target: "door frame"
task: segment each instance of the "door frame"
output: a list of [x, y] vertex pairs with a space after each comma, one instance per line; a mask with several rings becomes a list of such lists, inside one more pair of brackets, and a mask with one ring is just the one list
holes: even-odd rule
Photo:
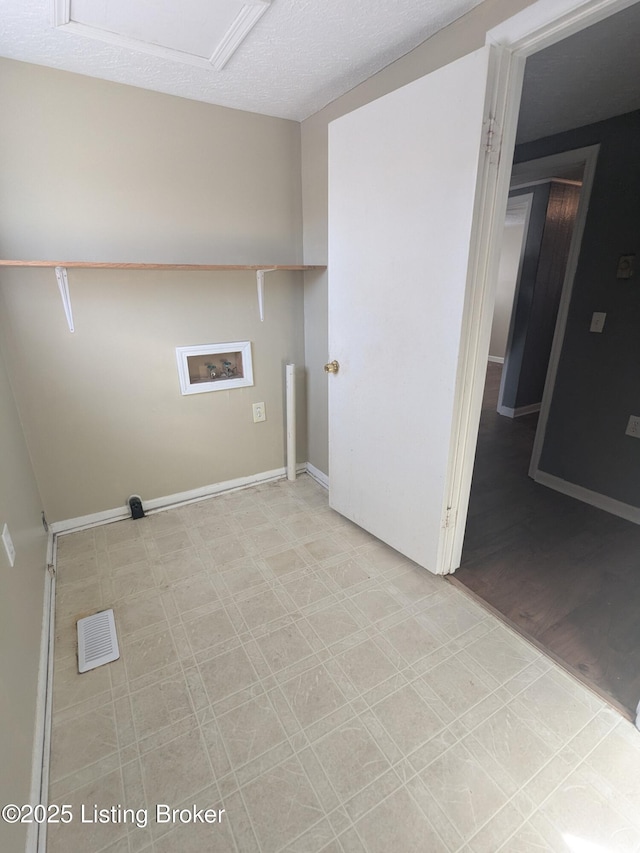
[[531, 55], [634, 4], [637, 0], [540, 0], [488, 32], [485, 42], [500, 48], [500, 60], [493, 71], [495, 87], [493, 137], [501, 142], [496, 153], [489, 142], [489, 153], [495, 156], [495, 167], [486, 170], [482, 185], [478, 187], [470, 258], [471, 262], [466, 289], [447, 475], [436, 573], [453, 573], [460, 563], [467, 516], [488, 352], [501, 238], [511, 178], [512, 163], [526, 58]]

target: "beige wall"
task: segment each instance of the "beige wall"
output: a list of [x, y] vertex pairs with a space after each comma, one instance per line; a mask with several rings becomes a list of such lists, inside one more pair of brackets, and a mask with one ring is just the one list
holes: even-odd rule
[[[531, 4], [535, 0], [487, 0], [482, 4], [402, 58], [302, 123], [302, 173], [304, 262], [311, 264], [326, 264], [328, 227], [327, 216], [327, 177], [328, 161], [327, 130], [329, 122], [482, 46], [488, 30]], [[305, 273], [305, 344], [308, 381], [307, 385], [309, 430], [308, 458], [311, 464], [328, 474], [327, 381], [321, 367], [327, 358], [327, 279], [327, 274]]]
[[[255, 274], [94, 271], [68, 271], [77, 332], [67, 330], [53, 270], [4, 270], [0, 278], [7, 308], [2, 319], [9, 369], [47, 515], [52, 522], [122, 506], [133, 491], [147, 500], [284, 466], [284, 363], [290, 359], [303, 366], [303, 293], [300, 273], [271, 273], [267, 275], [265, 323], [258, 322]], [[0, 253], [3, 257], [213, 263], [295, 263], [301, 259], [300, 125], [296, 123], [212, 106], [49, 69], [0, 60]], [[255, 387], [187, 396], [180, 396], [174, 347], [235, 340], [252, 340]], [[298, 459], [306, 459], [305, 401], [300, 384]], [[251, 403], [265, 401], [268, 421], [253, 425]]]
[[[2, 355], [0, 355], [0, 530], [7, 522], [16, 550], [16, 562], [11, 568], [3, 548], [0, 552], [0, 710], [0, 800], [2, 804], [28, 802], [34, 732], [47, 542], [40, 518], [41, 503]], [[26, 826], [12, 826], [0, 821], [0, 850], [14, 851], [24, 850]]]

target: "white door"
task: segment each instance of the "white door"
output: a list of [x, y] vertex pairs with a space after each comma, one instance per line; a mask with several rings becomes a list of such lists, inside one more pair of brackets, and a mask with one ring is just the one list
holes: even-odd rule
[[333, 508], [431, 571], [443, 571], [442, 543], [447, 517], [452, 446], [452, 428], [466, 286], [478, 263], [478, 239], [474, 227], [474, 208], [479, 188], [488, 186], [488, 131], [495, 48], [485, 47], [331, 123], [329, 131], [329, 357], [339, 362], [339, 372], [329, 376], [330, 503]]

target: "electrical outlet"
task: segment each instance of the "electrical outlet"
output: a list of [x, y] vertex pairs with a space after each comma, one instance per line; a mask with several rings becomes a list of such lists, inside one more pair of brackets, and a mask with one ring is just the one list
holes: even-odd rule
[[266, 421], [266, 410], [264, 402], [253, 403], [253, 419], [254, 423]]
[[590, 327], [590, 332], [601, 333], [603, 330], [606, 318], [606, 312], [594, 312], [592, 316]]
[[626, 435], [637, 438], [640, 438], [640, 416], [631, 415], [629, 419], [625, 433]]
[[16, 554], [15, 550], [9, 531], [7, 524], [5, 523], [3, 528], [2, 535], [2, 540], [9, 562], [12, 567], [14, 566]]

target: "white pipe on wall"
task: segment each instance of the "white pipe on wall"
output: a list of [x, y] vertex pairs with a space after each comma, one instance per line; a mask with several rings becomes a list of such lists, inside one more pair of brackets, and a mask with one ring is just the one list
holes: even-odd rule
[[296, 480], [296, 422], [295, 399], [295, 364], [286, 364], [286, 423], [287, 439], [286, 443], [287, 451], [287, 479], [291, 481]]

